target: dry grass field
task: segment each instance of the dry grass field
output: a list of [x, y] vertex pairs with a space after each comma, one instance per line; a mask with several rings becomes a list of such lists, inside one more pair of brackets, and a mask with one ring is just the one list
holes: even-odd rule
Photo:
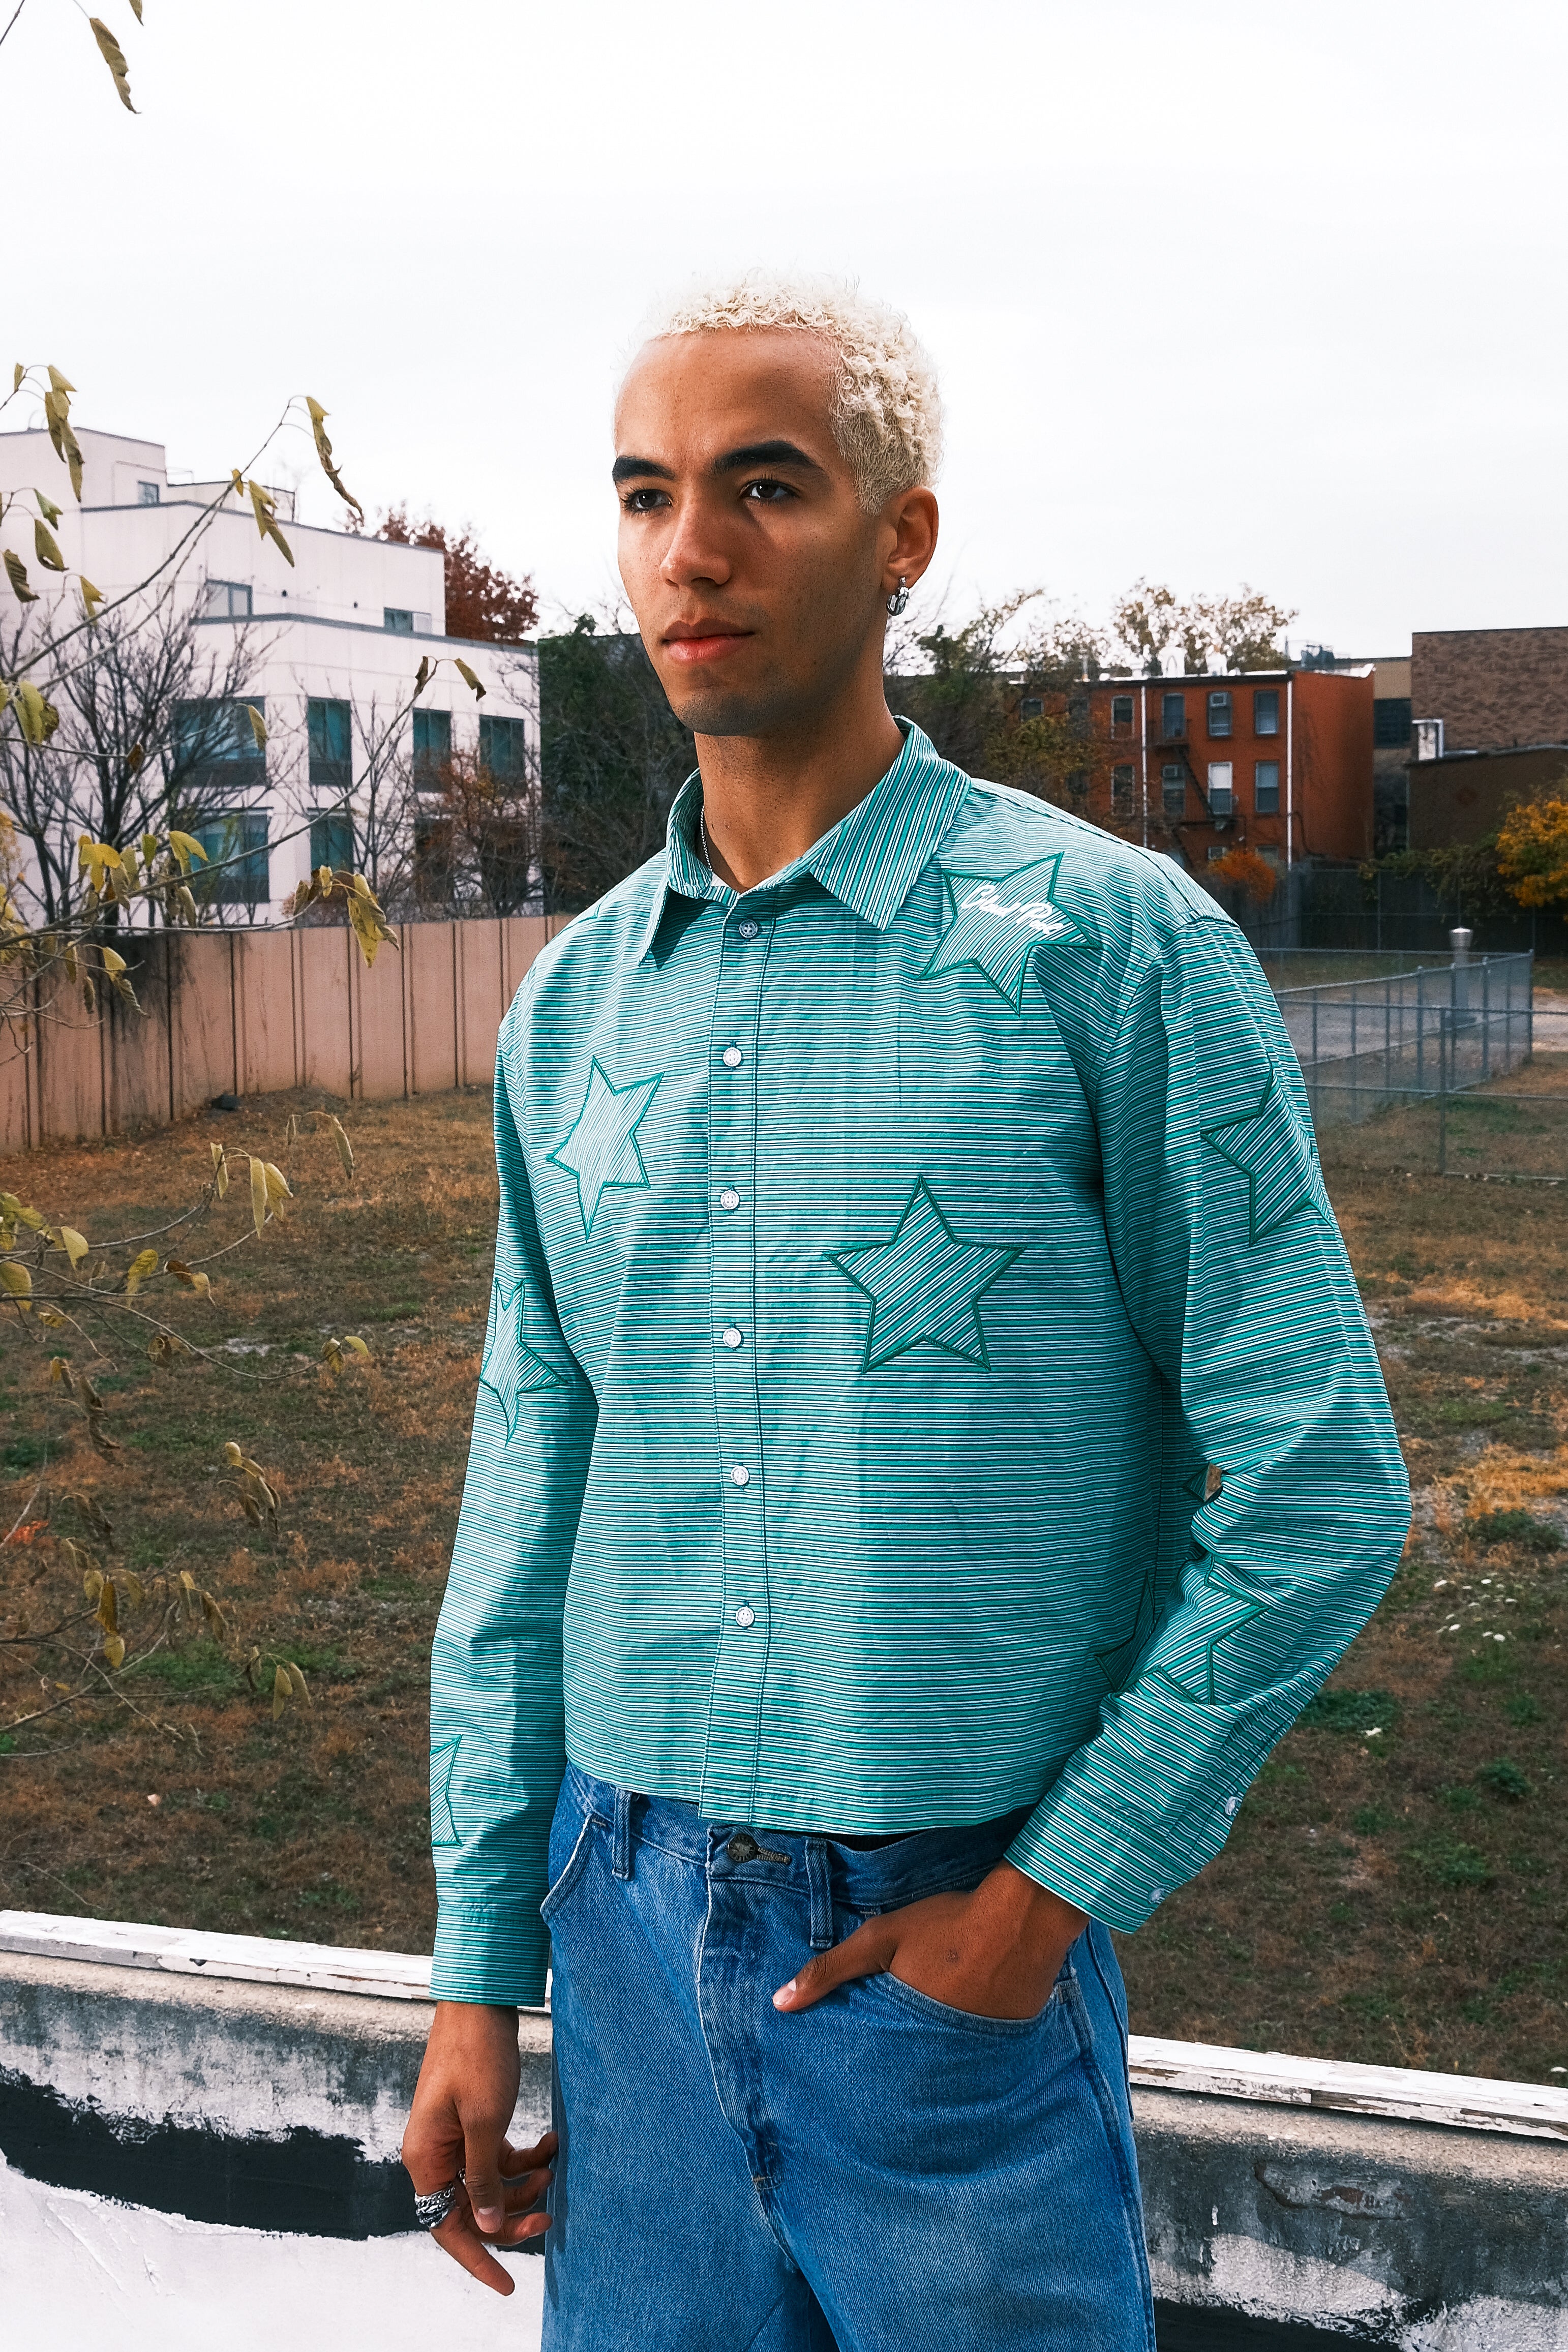
[[[120, 1452], [101, 1458], [47, 1365], [60, 1339], [8, 1319], [0, 1357], [0, 1534], [43, 1486], [55, 1535], [95, 1542], [74, 1496], [89, 1496], [115, 1524], [112, 1560], [142, 1574], [186, 1569], [222, 1597], [241, 1638], [300, 1664], [314, 1701], [275, 1720], [226, 1652], [204, 1635], [167, 1645], [128, 1679], [138, 1712], [99, 1705], [0, 1739], [0, 1904], [347, 1943], [427, 1948], [434, 1912], [426, 1837], [425, 1671], [458, 1500], [488, 1289], [493, 1197], [487, 1098], [463, 1094], [383, 1107], [339, 1105], [359, 1160], [345, 1178], [323, 1133], [307, 1132], [284, 1158], [285, 1098], [144, 1139], [38, 1154], [0, 1166], [0, 1184], [94, 1238], [153, 1223], [201, 1190], [213, 1138], [286, 1164], [298, 1196], [285, 1221], [220, 1269], [211, 1307], [180, 1292], [167, 1311], [222, 1361], [157, 1369], [134, 1347], [95, 1377]], [[1568, 1904], [1562, 1866], [1568, 1705], [1568, 1188], [1407, 1174], [1396, 1135], [1365, 1129], [1325, 1139], [1325, 1167], [1378, 1335], [1417, 1495], [1415, 1531], [1394, 1588], [1317, 1704], [1267, 1765], [1221, 1857], [1122, 1947], [1138, 2029], [1186, 2038], [1538, 2080], [1568, 2064]], [[69, 1586], [47, 1533], [0, 1555], [0, 1637]], [[279, 1532], [247, 1525], [221, 1456], [232, 1438], [265, 1466], [280, 1493]], [[363, 1333], [374, 1361], [334, 1376], [320, 1360], [323, 1334]], [[0, 1693], [10, 1718], [39, 1684], [0, 1646]], [[1527, 1144], [1568, 1176], [1568, 1120]], [[1510, 1083], [1560, 1095], [1545, 1062]]]

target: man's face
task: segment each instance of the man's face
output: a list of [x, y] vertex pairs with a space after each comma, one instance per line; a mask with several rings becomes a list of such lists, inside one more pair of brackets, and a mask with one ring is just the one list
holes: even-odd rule
[[647, 651], [676, 714], [699, 735], [765, 735], [820, 708], [858, 665], [872, 634], [880, 642], [886, 589], [882, 574], [898, 533], [889, 517], [868, 515], [858, 504], [850, 468], [834, 443], [828, 414], [836, 361], [827, 345], [798, 332], [730, 330], [657, 339], [642, 349], [623, 385], [616, 417], [620, 571]]

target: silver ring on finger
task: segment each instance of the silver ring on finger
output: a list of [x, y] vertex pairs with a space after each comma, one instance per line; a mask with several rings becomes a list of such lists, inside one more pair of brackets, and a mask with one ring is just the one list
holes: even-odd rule
[[436, 2229], [447, 2218], [457, 2204], [461, 2182], [460, 2175], [443, 2188], [427, 2195], [415, 2194], [416, 2222], [419, 2228], [427, 2231]]

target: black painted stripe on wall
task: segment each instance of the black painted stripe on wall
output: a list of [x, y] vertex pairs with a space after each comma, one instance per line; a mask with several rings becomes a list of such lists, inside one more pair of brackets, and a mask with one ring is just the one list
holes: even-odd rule
[[82, 2190], [195, 2221], [337, 2239], [361, 2240], [411, 2231], [416, 2226], [411, 2183], [399, 2162], [366, 2160], [355, 2141], [299, 2127], [279, 2139], [228, 2135], [215, 2127], [112, 2116], [93, 2104], [76, 2103], [13, 2072], [0, 2069], [0, 2149], [17, 2172], [52, 2186]]
[[1349, 2334], [1326, 2331], [1302, 2324], [1260, 2320], [1220, 2310], [1156, 2302], [1155, 2308], [1157, 2352], [1345, 2352], [1358, 2345], [1387, 2345], [1391, 2340], [1384, 2329], [1369, 2334], [1358, 2329]]

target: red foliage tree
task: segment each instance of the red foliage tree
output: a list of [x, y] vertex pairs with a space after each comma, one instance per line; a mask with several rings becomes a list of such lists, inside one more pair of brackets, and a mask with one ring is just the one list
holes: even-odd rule
[[514, 644], [523, 641], [537, 625], [540, 606], [531, 575], [512, 576], [482, 561], [472, 528], [453, 531], [428, 516], [416, 524], [405, 507], [395, 507], [386, 513], [375, 535], [387, 541], [441, 551], [444, 559], [447, 635], [460, 639]]

